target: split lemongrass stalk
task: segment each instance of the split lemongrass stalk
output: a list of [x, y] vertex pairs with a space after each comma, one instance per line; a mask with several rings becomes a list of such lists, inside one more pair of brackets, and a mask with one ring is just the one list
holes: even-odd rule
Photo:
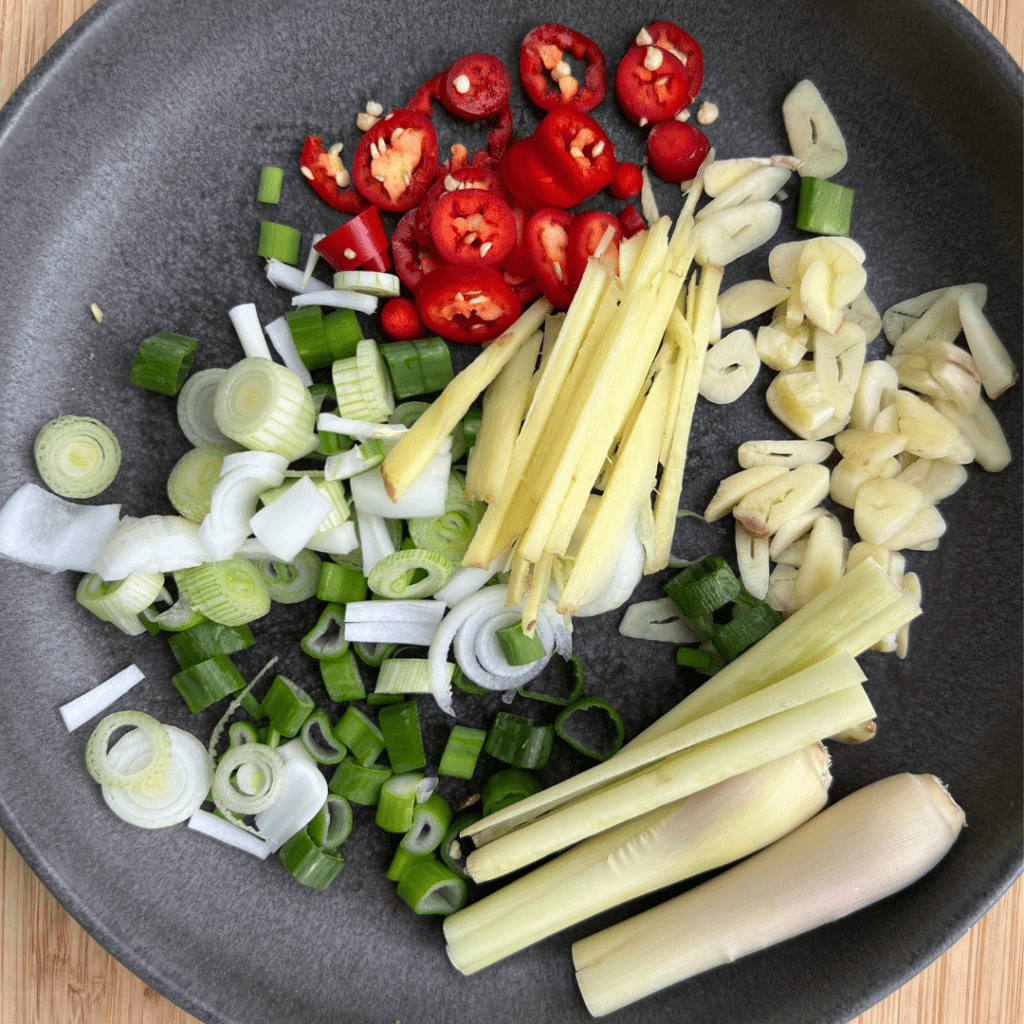
[[655, 738], [687, 722], [692, 721], [775, 681], [842, 650], [858, 656], [893, 631], [920, 614], [920, 607], [907, 592], [901, 590], [873, 560], [867, 559], [794, 614], [760, 641], [747, 650], [636, 737], [617, 754]]
[[445, 387], [441, 394], [393, 447], [382, 464], [382, 474], [386, 492], [395, 501], [416, 478], [444, 440], [462, 419], [472, 403], [542, 325], [552, 306], [545, 299], [539, 299], [525, 311], [510, 329], [485, 347], [478, 356]]
[[610, 759], [481, 819], [467, 827], [462, 834], [480, 847], [539, 817], [664, 759], [790, 709], [864, 682], [866, 678], [853, 656], [842, 652], [750, 695], [619, 756]]
[[818, 744], [766, 764], [600, 834], [448, 918], [444, 926], [448, 955], [455, 967], [468, 975], [563, 929], [628, 900], [745, 857], [790, 832], [824, 807], [831, 779], [826, 750]]
[[577, 982], [590, 1013], [600, 1017], [695, 975], [836, 920], [902, 890], [933, 868], [952, 846], [964, 824], [964, 813], [934, 776], [902, 774], [880, 780], [848, 796], [761, 852], [709, 881], [653, 909], [573, 944]]
[[817, 742], [875, 715], [862, 686], [854, 686], [786, 711], [678, 753], [616, 783], [561, 808], [472, 852], [467, 859], [467, 872], [477, 882], [496, 878], [555, 853], [599, 832]]

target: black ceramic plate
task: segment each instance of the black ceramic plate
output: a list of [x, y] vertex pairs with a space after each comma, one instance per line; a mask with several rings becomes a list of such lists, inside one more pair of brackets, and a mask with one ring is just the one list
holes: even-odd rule
[[[253, 201], [259, 166], [274, 163], [289, 169], [282, 205], [272, 215], [309, 233], [338, 223], [297, 175], [297, 153], [307, 132], [356, 145], [355, 115], [369, 99], [399, 107], [418, 85], [466, 51], [493, 51], [515, 72], [518, 42], [539, 21], [564, 21], [597, 39], [614, 65], [642, 21], [670, 18], [686, 26], [705, 48], [704, 94], [722, 113], [708, 131], [721, 157], [785, 152], [779, 103], [799, 78], [815, 79], [848, 139], [851, 161], [838, 180], [856, 189], [853, 234], [868, 250], [869, 294], [879, 308], [940, 285], [980, 279], [991, 287], [986, 313], [1021, 362], [1021, 74], [998, 44], [952, 0], [941, 2], [750, 0], [662, 3], [625, 13], [615, 3], [486, 5], [456, 0], [435, 9], [387, 1], [101, 0], [39, 66], [0, 114], [0, 499], [35, 477], [30, 445], [38, 425], [60, 412], [100, 416], [124, 444], [124, 469], [103, 500], [122, 502], [127, 515], [170, 511], [162, 483], [187, 444], [177, 431], [172, 401], [127, 385], [128, 369], [139, 340], [164, 328], [201, 339], [197, 368], [227, 364], [239, 355], [225, 310], [255, 300], [265, 322], [287, 309], [287, 297], [264, 282], [255, 250], [261, 211]], [[273, 860], [265, 865], [179, 827], [154, 835], [113, 819], [81, 765], [88, 728], [67, 736], [57, 706], [135, 660], [148, 677], [121, 703], [206, 735], [214, 716], [189, 719], [169, 683], [173, 662], [160, 640], [122, 638], [74, 604], [74, 578], [0, 564], [0, 825], [63, 904], [103, 945], [156, 989], [210, 1024], [302, 1024], [575, 1022], [588, 1019], [572, 979], [569, 942], [624, 915], [611, 913], [466, 980], [447, 965], [439, 920], [411, 916], [384, 877], [391, 844], [363, 816], [345, 850], [347, 866], [326, 894], [303, 889]], [[998, 477], [972, 466], [969, 484], [943, 505], [950, 532], [938, 551], [908, 558], [923, 582], [925, 615], [913, 628], [910, 658], [864, 657], [881, 732], [868, 747], [835, 750], [835, 796], [895, 771], [935, 772], [965, 808], [969, 827], [940, 867], [905, 893], [839, 924], [687, 983], [616, 1015], [619, 1022], [840, 1022], [849, 1019], [920, 970], [985, 911], [1021, 869], [1021, 404], [1019, 387], [996, 403], [1016, 460]], [[634, 731], [680, 698], [671, 653], [616, 638], [614, 613], [581, 623], [576, 636], [591, 691], [617, 701]], [[684, 505], [702, 509], [744, 438], [784, 434], [762, 409], [767, 374], [736, 407], [699, 409]], [[275, 620], [237, 663], [247, 673], [277, 652], [287, 673], [312, 684], [293, 639], [317, 616], [309, 604]], [[675, 546], [683, 556], [729, 549], [729, 529], [683, 521]], [[643, 134], [622, 120], [611, 97], [598, 111], [627, 159], [642, 155]], [[764, 253], [730, 269], [727, 283], [765, 274]], [[436, 758], [443, 733], [440, 716], [428, 711], [430, 755]], [[439, 117], [443, 142], [480, 137]], [[462, 701], [466, 721], [482, 722], [495, 708]], [[678, 191], [665, 187], [657, 195], [666, 213], [678, 209]], [[516, 84], [517, 125], [535, 124]], [[105, 312], [100, 325], [88, 313], [93, 301]], [[579, 766], [560, 756], [555, 774]]]

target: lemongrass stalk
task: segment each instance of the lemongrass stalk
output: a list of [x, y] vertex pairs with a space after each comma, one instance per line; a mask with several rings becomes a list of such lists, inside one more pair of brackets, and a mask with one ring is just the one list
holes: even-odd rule
[[964, 813], [934, 776], [903, 774], [885, 778], [851, 794], [766, 849], [728, 871], [658, 907], [580, 941], [572, 946], [577, 981], [590, 1013], [599, 1017], [693, 976], [841, 918], [904, 889], [933, 868], [950, 849], [964, 824]]
[[791, 831], [824, 807], [831, 779], [826, 751], [819, 743], [741, 774], [594, 837], [450, 917], [444, 925], [448, 956], [456, 968], [468, 975], [561, 930], [626, 901], [747, 856]]
[[793, 708], [675, 754], [627, 778], [584, 797], [473, 851], [467, 860], [467, 870], [477, 882], [493, 879], [536, 861], [606, 829], [817, 742], [875, 715], [863, 687], [854, 686]]
[[866, 677], [851, 654], [841, 653], [640, 746], [635, 747], [502, 810], [482, 818], [463, 832], [479, 847], [555, 809], [617, 782], [664, 759], [791, 709], [864, 682]]
[[483, 411], [476, 441], [467, 461], [465, 490], [469, 499], [494, 502], [507, 473], [516, 439], [526, 410], [529, 384], [532, 379], [543, 334], [537, 330], [484, 392]]
[[381, 466], [386, 489], [392, 500], [396, 500], [412, 482], [466, 413], [472, 403], [495, 378], [542, 324], [551, 307], [546, 300], [540, 299], [524, 312], [508, 331], [485, 347], [477, 357], [445, 387], [441, 394], [389, 452]]
[[873, 560], [867, 559], [798, 611], [760, 641], [752, 646], [627, 744], [617, 756], [626, 750], [646, 742], [841, 651], [857, 656], [921, 612], [911, 595], [901, 590]]

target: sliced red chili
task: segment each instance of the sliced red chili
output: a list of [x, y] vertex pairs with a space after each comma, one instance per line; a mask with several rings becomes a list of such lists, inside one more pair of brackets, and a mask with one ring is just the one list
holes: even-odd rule
[[[566, 105], [585, 113], [597, 106], [606, 95], [606, 59], [600, 48], [593, 40], [563, 25], [547, 22], [537, 26], [527, 34], [520, 48], [520, 76], [527, 94], [536, 105], [547, 111]], [[582, 86], [578, 76], [566, 67], [566, 55], [585, 64]]]
[[545, 208], [534, 213], [527, 223], [525, 235], [526, 245], [534, 271], [534, 277], [544, 296], [556, 309], [567, 309], [574, 292], [569, 278], [568, 261], [569, 230], [573, 217], [567, 210], [556, 208]]
[[527, 222], [534, 211], [518, 202], [512, 201], [509, 206], [516, 226], [516, 240], [514, 246], [503, 262], [506, 280], [514, 279], [521, 280], [532, 278], [533, 274], [533, 268], [525, 242], [525, 231]]
[[346, 181], [348, 177], [338, 153], [340, 145], [325, 151], [321, 137], [307, 135], [300, 157], [300, 170], [316, 193], [334, 209], [342, 213], [357, 214], [369, 205], [354, 188], [342, 185], [338, 181]]
[[488, 132], [488, 155], [495, 165], [501, 158], [512, 141], [514, 124], [513, 112], [507, 102], [498, 113], [496, 126]]
[[521, 278], [504, 270], [503, 277], [515, 296], [523, 307], [541, 294], [540, 288], [536, 281], [533, 277]]
[[364, 267], [383, 272], [389, 270], [391, 265], [388, 255], [388, 239], [377, 208], [371, 206], [317, 242], [314, 248], [335, 271], [350, 271]]
[[380, 120], [364, 134], [357, 146], [353, 162], [352, 176], [355, 186], [366, 199], [383, 210], [394, 212], [408, 210], [418, 202], [434, 179], [438, 156], [436, 132], [428, 117], [407, 109], [393, 111]]
[[614, 215], [600, 211], [586, 211], [575, 216], [571, 222], [568, 234], [568, 273], [571, 287], [573, 291], [577, 288], [586, 268], [588, 259], [595, 254], [609, 227], [613, 234], [601, 257], [601, 261], [613, 275], [618, 273], [619, 244], [624, 234], [622, 222]]
[[457, 343], [478, 343], [498, 337], [520, 316], [521, 305], [500, 273], [491, 266], [462, 264], [441, 266], [423, 278], [416, 292], [417, 309], [427, 330]]
[[689, 123], [672, 120], [657, 124], [648, 135], [647, 146], [648, 164], [655, 174], [666, 181], [679, 183], [693, 179], [710, 149], [710, 142], [701, 130]]
[[623, 226], [625, 238], [631, 237], [641, 231], [646, 229], [646, 225], [641, 215], [632, 204], [627, 204], [619, 214], [619, 219]]
[[596, 121], [585, 114], [571, 109], [559, 109], [548, 114], [543, 118], [532, 136], [538, 158], [560, 184], [575, 191], [585, 198], [593, 195], [613, 181], [616, 172], [615, 145]]
[[509, 72], [501, 60], [489, 54], [477, 52], [465, 55], [454, 62], [444, 74], [439, 97], [449, 113], [464, 119], [474, 121], [498, 115], [508, 103], [511, 87]]
[[647, 27], [646, 31], [655, 45], [668, 51], [682, 62], [686, 69], [689, 79], [689, 94], [683, 106], [687, 105], [697, 94], [701, 88], [703, 76], [703, 56], [701, 48], [689, 33], [676, 24], [666, 21], [659, 21]]
[[641, 193], [643, 182], [642, 173], [640, 167], [634, 163], [628, 162], [619, 162], [616, 169], [616, 174], [609, 188], [613, 196], [619, 199], [629, 199]]
[[441, 93], [444, 77], [444, 71], [430, 79], [418, 88], [405, 108], [421, 114], [429, 118], [432, 112], [432, 100], [441, 98]]
[[378, 316], [378, 320], [381, 331], [387, 339], [398, 341], [416, 340], [425, 336], [426, 331], [413, 300], [406, 297], [396, 297], [388, 300], [383, 306]]
[[641, 126], [670, 119], [684, 107], [690, 98], [688, 73], [682, 62], [670, 52], [657, 46], [632, 46], [624, 55], [617, 68], [615, 79], [615, 92], [623, 111], [630, 120]]
[[430, 217], [437, 202], [446, 192], [459, 188], [477, 188], [495, 192], [506, 202], [510, 202], [511, 198], [498, 173], [491, 168], [472, 165], [469, 164], [443, 175], [439, 164], [439, 178], [427, 191], [417, 208], [420, 215], [416, 224], [417, 238], [423, 248], [434, 248], [435, 244], [430, 231]]
[[503, 181], [509, 190], [520, 202], [535, 209], [550, 206], [558, 206], [566, 209], [577, 205], [588, 196], [582, 189], [570, 187], [570, 183], [560, 178], [541, 160], [533, 137], [528, 137], [514, 143], [506, 152], [498, 168]]
[[516, 226], [512, 212], [507, 203], [492, 190], [457, 188], [440, 196], [430, 216], [430, 229], [436, 251], [441, 258], [453, 263], [483, 263], [489, 265], [501, 262], [513, 248], [516, 240]]
[[396, 272], [401, 280], [410, 290], [415, 291], [423, 277], [443, 264], [431, 246], [422, 246], [417, 237], [417, 222], [420, 217], [419, 208], [407, 212], [399, 221], [391, 236], [391, 252]]

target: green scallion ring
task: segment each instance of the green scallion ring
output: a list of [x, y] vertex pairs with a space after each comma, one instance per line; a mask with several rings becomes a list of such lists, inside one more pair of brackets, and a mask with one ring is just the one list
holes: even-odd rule
[[160, 332], [141, 341], [130, 372], [130, 384], [171, 396], [177, 396], [184, 384], [193, 363], [198, 343], [197, 339], [168, 332]]
[[482, 793], [482, 808], [484, 816], [494, 813], [514, 803], [524, 799], [540, 791], [541, 787], [539, 780], [535, 776], [515, 767], [496, 772], [486, 780]]
[[167, 493], [172, 505], [182, 517], [196, 523], [201, 523], [210, 510], [212, 494], [220, 476], [221, 467], [225, 457], [233, 452], [234, 448], [218, 444], [203, 444], [185, 453], [172, 470], [167, 481]]
[[113, 481], [120, 466], [122, 454], [117, 438], [107, 426], [95, 418], [74, 416], [58, 416], [41, 427], [35, 439], [33, 449], [36, 465], [42, 479], [53, 492], [65, 498], [81, 499], [94, 496], [105, 490]]
[[[347, 752], [347, 748], [335, 737], [329, 715], [323, 708], [315, 708], [301, 726], [299, 734], [303, 748], [318, 764], [331, 765], [339, 763]], [[319, 737], [314, 735], [318, 731]]]
[[419, 915], [448, 915], [460, 909], [465, 905], [467, 897], [467, 885], [465, 879], [439, 861], [431, 859], [412, 865], [403, 875], [398, 884], [398, 895]]
[[338, 742], [346, 747], [351, 755], [360, 766], [373, 765], [385, 747], [383, 736], [380, 730], [364, 711], [351, 704], [345, 711], [341, 718], [333, 727], [332, 732]]
[[308, 834], [308, 829], [302, 829], [283, 844], [279, 852], [279, 857], [287, 869], [300, 884], [320, 890], [326, 889], [345, 865], [344, 859], [326, 851], [315, 844]]
[[128, 635], [138, 635], [146, 630], [138, 615], [155, 602], [163, 587], [164, 577], [162, 573], [132, 573], [121, 580], [117, 581], [105, 581], [95, 573], [88, 573], [82, 577], [76, 590], [76, 600], [100, 619], [115, 625]]
[[[169, 764], [171, 757], [171, 740], [163, 724], [148, 714], [136, 711], [120, 711], [107, 716], [100, 721], [91, 735], [86, 747], [85, 756], [86, 768], [94, 780], [101, 785], [128, 790], [137, 790], [159, 779]], [[110, 764], [108, 754], [111, 737], [120, 729], [128, 727], [140, 730], [151, 744], [152, 756], [145, 766], [127, 774], [115, 770]]]
[[436, 517], [415, 517], [408, 520], [409, 534], [417, 547], [442, 554], [456, 564], [461, 561], [475, 533], [486, 508], [486, 503], [467, 500], [465, 495], [464, 482], [458, 475], [453, 473], [449, 481], [444, 514]]
[[[230, 813], [246, 815], [257, 814], [269, 807], [278, 796], [283, 782], [284, 763], [279, 753], [262, 743], [247, 743], [227, 750], [221, 758], [214, 774], [212, 797], [218, 808]], [[242, 792], [235, 783], [235, 776], [240, 772], [245, 772], [247, 780], [255, 782], [254, 792]]]
[[302, 549], [292, 562], [286, 562], [274, 559], [252, 559], [253, 563], [267, 584], [269, 594], [272, 601], [281, 604], [293, 604], [300, 603], [316, 595], [321, 565], [321, 560], [316, 553], [308, 549]]
[[[585, 697], [566, 707], [556, 718], [554, 724], [555, 734], [571, 747], [585, 755], [604, 762], [621, 748], [625, 732], [621, 715], [607, 702], [595, 697]], [[574, 736], [566, 728], [571, 717], [590, 710], [595, 710], [603, 713], [611, 724], [613, 732], [610, 742], [604, 747], [600, 748], [593, 746]]]
[[239, 626], [263, 617], [270, 612], [271, 598], [267, 584], [255, 566], [245, 558], [235, 557], [226, 560], [204, 563], [199, 566], [176, 571], [174, 575], [180, 594], [191, 607], [215, 622], [230, 626]]
[[309, 656], [316, 659], [328, 659], [339, 658], [348, 651], [349, 643], [344, 637], [344, 605], [332, 602], [325, 605], [315, 626], [300, 641], [301, 649]]
[[[382, 597], [411, 599], [430, 597], [446, 584], [455, 570], [451, 560], [438, 552], [415, 548], [397, 551], [379, 560], [372, 570], [368, 579], [369, 589]], [[422, 578], [414, 579], [417, 571], [425, 573]]]
[[438, 852], [443, 862], [453, 871], [462, 877], [468, 877], [465, 867], [465, 858], [473, 847], [472, 841], [466, 841], [465, 846], [459, 838], [460, 833], [466, 828], [480, 819], [480, 814], [469, 812], [463, 812], [454, 819], [449, 826], [440, 844]]

